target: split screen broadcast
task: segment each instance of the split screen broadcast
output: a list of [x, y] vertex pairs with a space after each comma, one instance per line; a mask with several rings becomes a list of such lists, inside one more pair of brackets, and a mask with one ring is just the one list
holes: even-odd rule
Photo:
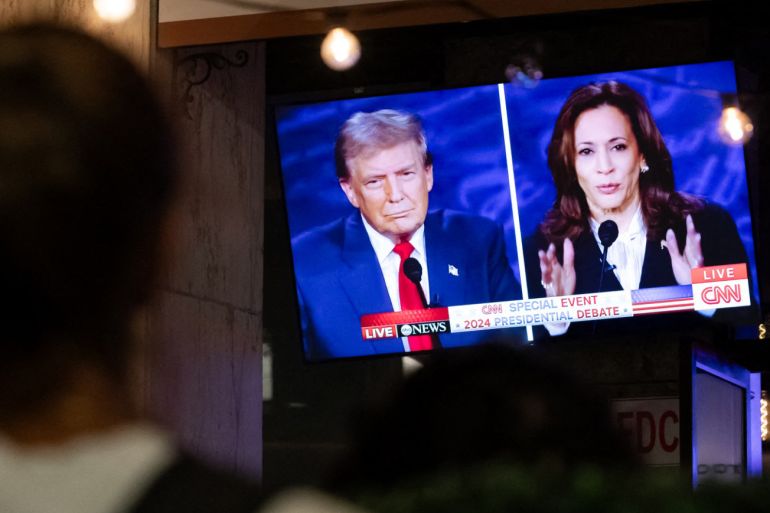
[[526, 344], [547, 337], [571, 337], [710, 322], [748, 323], [756, 314], [756, 266], [743, 146], [726, 145], [717, 131], [723, 107], [719, 93], [736, 91], [735, 71], [730, 61], [542, 80], [533, 88], [501, 84], [277, 106], [276, 123], [305, 356], [309, 361], [423, 351], [474, 344], [495, 332]]

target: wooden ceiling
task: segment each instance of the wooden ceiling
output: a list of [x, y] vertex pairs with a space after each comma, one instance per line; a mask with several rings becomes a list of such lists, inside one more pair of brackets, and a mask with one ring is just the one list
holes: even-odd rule
[[308, 35], [326, 33], [333, 25], [342, 24], [354, 31], [359, 30], [458, 22], [574, 11], [623, 8], [670, 3], [683, 3], [681, 0], [415, 0], [232, 0], [159, 0], [159, 19], [158, 42], [160, 47], [172, 47]]

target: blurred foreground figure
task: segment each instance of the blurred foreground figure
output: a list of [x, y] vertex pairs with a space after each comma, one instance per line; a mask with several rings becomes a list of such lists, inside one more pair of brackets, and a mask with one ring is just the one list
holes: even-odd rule
[[131, 403], [127, 375], [134, 348], [129, 328], [155, 287], [167, 214], [176, 179], [170, 130], [149, 87], [128, 60], [88, 35], [48, 25], [34, 25], [0, 31], [0, 331], [0, 512], [108, 513], [113, 512], [216, 512], [255, 511], [259, 496], [256, 488], [180, 455], [174, 443], [162, 431], [139, 419]]
[[569, 375], [542, 362], [525, 352], [501, 345], [488, 344], [474, 348], [466, 348], [434, 354], [424, 367], [408, 378], [394, 394], [362, 415], [353, 451], [346, 465], [341, 468], [336, 486], [344, 489], [357, 482], [366, 483], [393, 484], [437, 471], [477, 465], [486, 462], [511, 463], [560, 473], [581, 465], [592, 465], [628, 470], [637, 469], [637, 461], [629, 446], [611, 424], [608, 404]]
[[479, 513], [538, 512], [687, 511], [687, 494], [681, 493], [676, 480], [660, 480], [644, 476], [625, 439], [613, 428], [608, 404], [571, 376], [536, 359], [533, 354], [502, 346], [488, 345], [433, 354], [430, 361], [388, 399], [364, 413], [350, 455], [334, 477], [329, 488], [378, 513], [445, 513], [474, 511]]

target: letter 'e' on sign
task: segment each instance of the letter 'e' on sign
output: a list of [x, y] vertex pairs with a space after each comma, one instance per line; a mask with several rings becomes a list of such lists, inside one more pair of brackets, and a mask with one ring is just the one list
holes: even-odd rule
[[653, 466], [680, 466], [680, 426], [679, 399], [675, 397], [661, 397], [659, 398], [634, 398], [614, 400], [611, 406], [617, 429], [625, 434], [631, 446], [639, 455], [644, 463]]
[[748, 278], [747, 267], [745, 263], [737, 264], [696, 268], [692, 270], [692, 283], [694, 306], [695, 310], [707, 310], [711, 309], [750, 306], [751, 302], [751, 296]]

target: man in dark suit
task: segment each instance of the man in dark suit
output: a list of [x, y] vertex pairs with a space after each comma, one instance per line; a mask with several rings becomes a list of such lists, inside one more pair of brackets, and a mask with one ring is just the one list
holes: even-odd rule
[[[446, 210], [428, 213], [428, 197], [433, 185], [433, 168], [420, 122], [414, 115], [392, 110], [383, 110], [371, 113], [357, 113], [347, 120], [340, 131], [335, 150], [338, 180], [349, 202], [358, 210], [347, 217], [301, 235], [292, 241], [306, 355], [310, 360], [427, 350], [437, 347], [436, 341], [421, 342], [413, 337], [368, 341], [362, 339], [360, 317], [365, 314], [415, 309], [423, 306], [409, 298], [420, 292], [403, 277], [403, 262], [408, 258], [416, 258], [422, 269], [420, 284], [427, 302], [447, 306], [516, 299], [520, 298], [520, 289], [510, 269], [500, 228], [492, 220]], [[442, 335], [439, 344], [444, 347], [476, 343], [484, 332]]]

